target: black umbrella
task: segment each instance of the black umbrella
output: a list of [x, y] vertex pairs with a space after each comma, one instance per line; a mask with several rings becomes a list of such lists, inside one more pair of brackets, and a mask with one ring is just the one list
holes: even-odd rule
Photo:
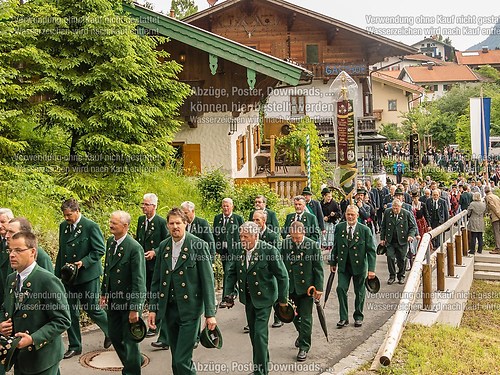
[[[328, 342], [329, 342], [328, 337], [328, 332], [325, 314], [323, 309], [320, 303], [319, 299], [317, 299], [313, 298], [315, 303], [319, 321], [322, 329]], [[308, 295], [313, 296], [316, 291], [316, 289], [313, 285], [308, 288]]]
[[328, 300], [333, 284], [335, 273], [336, 272], [331, 272], [328, 279], [325, 291], [324, 303], [323, 308], [325, 308], [327, 300]]

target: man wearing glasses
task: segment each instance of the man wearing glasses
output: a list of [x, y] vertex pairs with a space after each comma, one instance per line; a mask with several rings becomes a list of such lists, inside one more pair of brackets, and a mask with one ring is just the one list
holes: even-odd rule
[[61, 278], [61, 268], [67, 263], [74, 263], [78, 268], [77, 277], [71, 285], [65, 285], [68, 296], [68, 302], [70, 306], [71, 325], [68, 331], [69, 347], [64, 356], [64, 360], [82, 353], [81, 335], [79, 319], [81, 307], [105, 334], [103, 347], [108, 349], [111, 345], [111, 341], [108, 336], [108, 323], [106, 313], [99, 308], [100, 286], [100, 277], [103, 272], [101, 259], [105, 252], [104, 238], [98, 224], [81, 215], [78, 202], [74, 199], [64, 201], [61, 208], [65, 221], [60, 224], [59, 233], [59, 250], [56, 258], [55, 275]]
[[[136, 233], [136, 239], [143, 248], [146, 262], [146, 267], [145, 271], [146, 277], [147, 300], [150, 300], [151, 283], [155, 262], [155, 250], [163, 240], [167, 238], [168, 234], [166, 224], [166, 220], [160, 216], [156, 214], [158, 202], [158, 197], [152, 193], [148, 193], [143, 196], [143, 200], [141, 204], [141, 208], [144, 215], [139, 217]], [[163, 349], [168, 349], [168, 340], [166, 336], [166, 327], [158, 321], [157, 326], [161, 327], [158, 341], [150, 343], [153, 347]], [[146, 337], [154, 337], [158, 331], [149, 329]]]
[[0, 309], [0, 333], [6, 336], [15, 336], [21, 338], [18, 345], [17, 354], [14, 358], [14, 372], [21, 374], [40, 374], [55, 375], [59, 373], [59, 364], [63, 356], [64, 347], [61, 335], [71, 324], [68, 304], [62, 283], [56, 276], [38, 266], [35, 261], [37, 254], [37, 239], [33, 233], [21, 231], [14, 234], [8, 241], [8, 247], [10, 263], [15, 272], [11, 273], [6, 281], [8, 296]]

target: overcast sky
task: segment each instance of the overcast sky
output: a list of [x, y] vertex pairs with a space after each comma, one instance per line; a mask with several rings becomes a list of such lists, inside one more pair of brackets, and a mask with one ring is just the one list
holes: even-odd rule
[[[412, 44], [434, 33], [448, 33], [454, 47], [460, 50], [464, 50], [471, 46], [484, 40], [494, 25], [500, 18], [500, 11], [494, 11], [492, 5], [495, 1], [484, 2], [465, 0], [446, 0], [410, 2], [402, 0], [390, 2], [383, 2], [372, 0], [342, 1], [322, 0], [287, 0], [289, 2], [365, 29], [374, 28], [370, 30], [407, 44]], [[167, 13], [170, 9], [171, 0], [147, 0], [155, 5], [153, 9]], [[208, 8], [207, 0], [193, 0], [200, 10]], [[405, 36], [393, 34], [401, 32], [414, 34]], [[463, 35], [466, 33], [479, 33], [479, 35]]]

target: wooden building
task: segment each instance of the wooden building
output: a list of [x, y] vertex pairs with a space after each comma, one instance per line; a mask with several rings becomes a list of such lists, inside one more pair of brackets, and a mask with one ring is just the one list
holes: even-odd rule
[[362, 29], [341, 21], [281, 0], [228, 0], [185, 18], [184, 21], [247, 46], [301, 66], [314, 73], [313, 81], [305, 85], [291, 88], [285, 82], [267, 98], [265, 116], [266, 120], [264, 131], [266, 137], [272, 134], [279, 135], [284, 123], [298, 121], [306, 115], [314, 120], [326, 146], [330, 148], [329, 157], [333, 161], [335, 155], [332, 94], [329, 89], [333, 79], [343, 70], [353, 77], [358, 85], [358, 103], [354, 105], [358, 120], [358, 159], [363, 161], [367, 173], [381, 173], [380, 150], [385, 138], [376, 134], [371, 85], [369, 78], [369, 66], [389, 56], [412, 54], [416, 51], [412, 47], [381, 36], [369, 33]]

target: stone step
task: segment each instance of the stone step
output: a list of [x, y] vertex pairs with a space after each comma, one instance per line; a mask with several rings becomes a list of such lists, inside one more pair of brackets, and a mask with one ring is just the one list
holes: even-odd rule
[[475, 254], [474, 256], [475, 262], [490, 263], [500, 263], [500, 254], [491, 254], [490, 255], [488, 251], [483, 251], [483, 253], [481, 254]]
[[479, 271], [475, 271], [474, 274], [474, 279], [483, 280], [499, 280], [500, 282], [500, 272], [495, 272]]
[[474, 270], [477, 271], [500, 272], [500, 263], [495, 263], [479, 262], [475, 262], [474, 265]]

